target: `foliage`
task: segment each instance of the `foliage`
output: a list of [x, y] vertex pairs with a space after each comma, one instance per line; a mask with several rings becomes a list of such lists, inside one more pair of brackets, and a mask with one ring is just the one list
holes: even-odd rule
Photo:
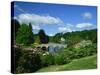
[[69, 32], [62, 34], [63, 33], [58, 33], [54, 36], [50, 37], [50, 42], [60, 43], [62, 36], [65, 40], [65, 43], [69, 46], [67, 47], [71, 47], [80, 42], [83, 40], [89, 40], [93, 43], [97, 43], [97, 29], [92, 29], [94, 30], [89, 30], [79, 31], [73, 32]]
[[22, 58], [22, 54], [23, 54], [21, 49], [19, 48], [15, 48], [14, 50], [15, 54], [14, 59], [15, 57], [15, 64], [14, 62], [15, 66], [15, 71], [19, 65], [18, 63], [20, 59], [21, 56]]
[[53, 54], [55, 55], [50, 54], [46, 54], [46, 53], [40, 56], [42, 64], [42, 66], [46, 66], [55, 65], [59, 65], [63, 64], [68, 63], [72, 60], [72, 55], [71, 51], [65, 51], [63, 52], [64, 51]]
[[91, 40], [82, 40], [82, 41], [76, 44], [75, 47], [75, 48], [79, 48], [82, 47], [83, 48], [87, 46], [92, 45], [92, 44]]
[[56, 54], [55, 57], [55, 64], [58, 65], [65, 64], [66, 62], [65, 56], [62, 54], [58, 55], [60, 54]]
[[18, 49], [14, 49], [16, 50], [15, 54], [16, 52], [15, 56], [16, 60], [15, 58], [16, 62], [16, 73], [24, 73], [29, 72], [27, 73], [32, 72], [34, 72], [40, 69], [40, 68], [52, 65], [61, 65], [70, 63], [73, 59], [77, 59], [78, 57], [78, 59], [84, 57], [92, 55], [95, 55], [97, 53], [96, 50], [97, 52], [96, 47], [97, 49], [96, 44], [91, 44], [93, 45], [89, 45], [84, 47], [75, 48], [73, 47], [64, 49], [64, 51], [60, 51], [56, 53], [53, 55], [45, 51], [46, 52], [41, 52], [40, 55], [37, 51], [37, 53], [33, 53], [28, 51], [21, 50], [20, 48]]
[[23, 24], [22, 24], [17, 33], [16, 40], [16, 42], [20, 44], [29, 45], [33, 43], [34, 41], [34, 37], [32, 31], [31, 25], [27, 26], [29, 25]]
[[67, 58], [68, 56], [70, 59], [71, 60], [75, 58], [75, 56], [76, 50], [72, 47], [70, 48], [68, 48], [64, 49], [64, 52]]
[[58, 33], [53, 37], [52, 41], [56, 43], [60, 43], [60, 40], [63, 35], [62, 33]]
[[71, 60], [74, 59], [83, 57], [93, 55], [97, 53], [97, 46], [94, 42], [94, 44], [88, 44], [84, 46], [85, 45], [75, 48], [77, 47], [73, 47], [67, 48], [64, 50], [65, 55], [67, 55]]
[[[58, 33], [54, 36], [50, 37], [45, 34], [44, 30], [40, 30], [38, 34], [33, 34], [32, 30], [32, 26], [30, 22], [29, 25], [25, 24], [23, 24], [19, 26], [19, 24], [16, 20], [16, 23], [14, 24], [18, 25], [18, 28], [17, 26], [15, 31], [16, 33], [16, 42], [17, 44], [21, 44], [25, 45], [22, 47], [26, 47], [26, 49], [29, 45], [30, 46], [36, 51], [34, 52], [26, 51], [20, 48], [15, 48], [15, 61], [16, 71], [14, 72], [19, 73], [23, 73], [27, 72], [27, 73], [31, 72], [35, 72], [36, 71], [42, 67], [44, 67], [52, 65], [61, 65], [66, 64], [70, 62], [74, 59], [80, 58], [96, 54], [97, 52], [97, 46], [96, 48], [97, 44], [97, 31], [96, 29], [92, 30], [88, 30], [72, 32], [64, 33], [65, 34], [61, 33]], [[45, 47], [39, 48], [38, 49], [34, 46], [41, 44], [45, 44], [51, 42], [60, 43], [62, 37], [65, 39], [65, 43], [68, 44], [68, 47], [63, 50], [59, 51], [54, 54], [52, 54], [48, 53], [45, 49], [46, 49]], [[38, 51], [41, 50], [40, 52]]]
[[82, 58], [73, 60], [71, 63], [64, 65], [64, 67], [63, 68], [59, 68], [59, 70], [76, 70], [89, 69], [96, 69], [97, 67], [97, 56], [95, 55], [91, 55], [93, 56], [89, 56]]
[[34, 44], [39, 45], [40, 43], [40, 39], [38, 34], [34, 34]]
[[42, 67], [52, 65], [54, 64], [54, 56], [50, 54], [46, 54], [44, 55], [45, 54], [41, 55], [40, 59], [41, 58]]
[[48, 43], [49, 41], [49, 37], [45, 34], [44, 30], [41, 29], [38, 34], [40, 39], [40, 43]]
[[72, 62], [67, 64], [61, 65], [54, 65], [42, 68], [37, 71], [38, 72], [47, 72], [60, 71], [72, 70], [76, 70], [89, 69], [96, 69], [97, 67], [97, 56], [95, 55], [91, 55], [93, 56], [83, 57], [85, 58], [76, 59], [72, 60]]
[[75, 58], [79, 58], [92, 55], [97, 53], [97, 49], [96, 44], [91, 44], [93, 45], [84, 46], [86, 47], [74, 48], [75, 52], [76, 50], [75, 57]]
[[[37, 54], [36, 53], [33, 54], [32, 52], [24, 51], [24, 50], [18, 49], [16, 50], [16, 52], [15, 52], [16, 54], [15, 54], [16, 59], [15, 59], [17, 63], [15, 64], [16, 65], [16, 71], [15, 71], [16, 73], [26, 73], [27, 72], [28, 73], [37, 71], [38, 69], [41, 68], [41, 63], [40, 63], [42, 61], [40, 60], [40, 56]], [[19, 52], [21, 55], [19, 55]], [[17, 59], [17, 60], [16, 59]]]

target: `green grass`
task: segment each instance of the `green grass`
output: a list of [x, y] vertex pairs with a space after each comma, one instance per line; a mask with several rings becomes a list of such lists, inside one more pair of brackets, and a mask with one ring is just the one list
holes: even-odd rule
[[55, 65], [43, 68], [37, 71], [38, 72], [48, 72], [53, 71], [51, 72], [55, 71], [59, 71], [72, 70], [77, 70], [90, 69], [96, 69], [97, 67], [97, 56], [95, 55], [91, 56], [90, 56], [78, 59], [74, 59], [73, 61], [68, 64], [60, 65]]

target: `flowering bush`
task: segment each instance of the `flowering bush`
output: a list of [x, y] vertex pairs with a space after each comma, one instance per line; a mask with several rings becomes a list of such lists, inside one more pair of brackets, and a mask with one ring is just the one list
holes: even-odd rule
[[90, 40], [84, 40], [79, 43], [75, 45], [75, 48], [85, 47], [91, 45], [92, 45], [92, 41]]

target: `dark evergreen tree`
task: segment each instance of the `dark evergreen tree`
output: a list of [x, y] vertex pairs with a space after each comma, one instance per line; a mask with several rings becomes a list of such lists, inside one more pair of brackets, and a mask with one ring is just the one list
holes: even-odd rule
[[13, 32], [15, 35], [16, 37], [17, 32], [20, 27], [20, 23], [15, 19], [12, 19], [11, 21], [11, 25], [14, 31]]
[[33, 32], [31, 23], [29, 23], [29, 27], [30, 39], [29, 38], [30, 43], [33, 43], [34, 41], [34, 33]]
[[48, 43], [49, 41], [49, 37], [45, 34], [44, 30], [41, 29], [39, 32], [40, 43]]

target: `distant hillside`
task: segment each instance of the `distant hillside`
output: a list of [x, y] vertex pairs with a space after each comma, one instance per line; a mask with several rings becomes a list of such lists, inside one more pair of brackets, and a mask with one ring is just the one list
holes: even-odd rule
[[55, 36], [51, 37], [50, 38], [50, 42], [53, 42], [60, 43], [62, 36], [65, 40], [65, 44], [66, 43], [70, 46], [71, 44], [71, 46], [77, 43], [78, 43], [83, 40], [91, 40], [93, 44], [94, 43], [97, 43], [97, 29], [92, 29], [94, 30], [89, 30], [79, 31], [73, 32], [69, 32], [62, 34], [64, 33], [57, 33]]

